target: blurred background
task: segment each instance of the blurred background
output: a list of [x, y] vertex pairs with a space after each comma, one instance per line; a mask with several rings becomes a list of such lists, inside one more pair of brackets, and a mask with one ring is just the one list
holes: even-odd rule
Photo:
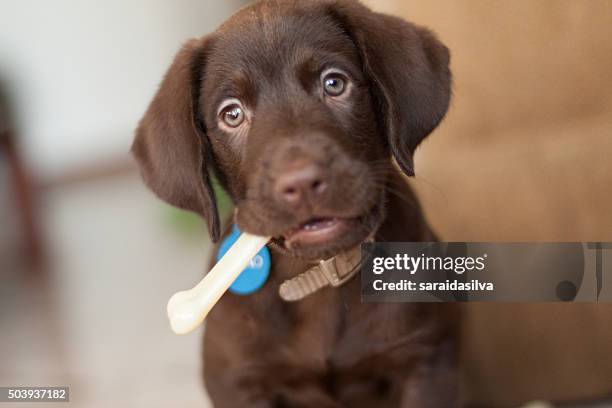
[[112, 0], [0, 1], [0, 109], [2, 113], [0, 159], [0, 385], [71, 385], [71, 406], [96, 407], [200, 407], [206, 399], [201, 382], [201, 333], [180, 337], [170, 332], [164, 308], [170, 294], [198, 282], [208, 265], [209, 242], [198, 219], [169, 209], [145, 189], [129, 155], [133, 132], [177, 50], [185, 40], [210, 32], [246, 2], [238, 0]]
[[[58, 0], [53, 2], [0, 0], [0, 363], [0, 385], [71, 385], [72, 405], [92, 407], [195, 407], [207, 400], [200, 382], [200, 333], [180, 338], [169, 332], [164, 305], [171, 294], [196, 282], [207, 267], [210, 244], [198, 219], [168, 208], [144, 189], [128, 153], [134, 129], [180, 45], [187, 39], [208, 33], [247, 1], [180, 0], [171, 2], [159, 0]], [[612, 2], [605, 0], [518, 0], [514, 2], [482, 0], [369, 0], [368, 5], [432, 28], [452, 51], [456, 93], [447, 119], [418, 151], [414, 184], [431, 223], [445, 241], [612, 241]], [[531, 319], [549, 319], [560, 311], [538, 309]], [[597, 357], [586, 350], [579, 358], [587, 369]], [[592, 313], [612, 321], [611, 309], [602, 307]], [[522, 314], [509, 310], [504, 328]], [[494, 367], [483, 367], [484, 372], [494, 376]]]

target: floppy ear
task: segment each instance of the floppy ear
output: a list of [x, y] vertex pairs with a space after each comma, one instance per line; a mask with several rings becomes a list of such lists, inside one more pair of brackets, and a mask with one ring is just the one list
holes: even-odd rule
[[219, 237], [219, 218], [213, 189], [210, 181], [209, 168], [212, 164], [212, 156], [199, 108], [201, 85], [209, 39], [201, 39], [188, 41], [180, 51], [166, 74], [160, 87], [138, 127], [132, 149], [146, 184], [162, 199], [170, 204], [199, 214], [207, 220], [210, 236], [216, 242]]
[[372, 92], [380, 111], [379, 115], [391, 150], [402, 170], [410, 176], [414, 176], [413, 154], [418, 145], [437, 127], [447, 112], [451, 95], [451, 75], [449, 67], [450, 55], [448, 50], [431, 31], [392, 16], [373, 12], [356, 1], [338, 0], [330, 4], [330, 13], [352, 39], [359, 51], [365, 74], [372, 86]]

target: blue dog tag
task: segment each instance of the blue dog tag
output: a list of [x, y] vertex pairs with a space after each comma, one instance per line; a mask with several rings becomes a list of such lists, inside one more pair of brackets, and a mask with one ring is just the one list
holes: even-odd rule
[[[268, 248], [264, 247], [259, 253], [252, 258], [249, 264], [229, 288], [229, 291], [238, 295], [249, 295], [259, 290], [265, 283], [268, 279], [271, 265], [271, 257]], [[221, 244], [216, 258], [218, 262], [229, 249], [238, 239], [241, 234], [240, 230], [234, 225], [231, 233]]]

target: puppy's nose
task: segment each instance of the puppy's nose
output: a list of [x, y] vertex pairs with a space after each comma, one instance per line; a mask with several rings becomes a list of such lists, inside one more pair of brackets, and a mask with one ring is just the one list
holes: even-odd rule
[[279, 198], [284, 203], [294, 206], [299, 205], [306, 201], [313, 200], [322, 195], [327, 188], [327, 183], [325, 180], [323, 171], [318, 165], [310, 164], [303, 167], [289, 171], [277, 178], [276, 185], [276, 191]]

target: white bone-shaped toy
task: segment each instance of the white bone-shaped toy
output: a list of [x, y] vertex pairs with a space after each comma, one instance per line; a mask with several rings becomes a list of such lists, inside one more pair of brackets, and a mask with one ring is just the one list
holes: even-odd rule
[[176, 293], [170, 299], [167, 306], [167, 312], [172, 330], [177, 334], [186, 334], [192, 331], [202, 323], [210, 311], [241, 273], [248, 265], [251, 259], [269, 242], [270, 238], [243, 233], [234, 244], [198, 285], [189, 290]]

